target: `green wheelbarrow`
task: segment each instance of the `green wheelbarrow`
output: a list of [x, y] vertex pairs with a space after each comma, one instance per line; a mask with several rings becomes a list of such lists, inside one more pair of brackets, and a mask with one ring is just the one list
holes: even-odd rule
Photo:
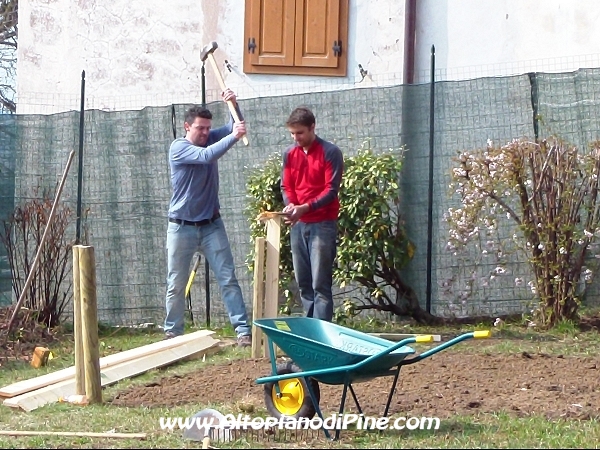
[[[259, 319], [252, 322], [265, 333], [272, 369], [272, 375], [256, 379], [256, 383], [264, 385], [266, 408], [272, 416], [281, 420], [290, 419], [312, 419], [316, 413], [323, 423], [324, 419], [319, 405], [320, 397], [319, 383], [330, 385], [343, 385], [339, 414], [343, 414], [348, 389], [357, 407], [359, 414], [363, 414], [352, 384], [371, 380], [378, 377], [393, 376], [393, 381], [382, 417], [387, 416], [401, 367], [418, 362], [432, 355], [467, 339], [489, 337], [492, 333], [488, 330], [465, 333], [415, 356], [415, 350], [406, 344], [432, 342], [433, 335], [421, 335], [407, 338], [399, 342], [393, 342], [329, 322], [307, 317], [282, 317], [270, 319]], [[280, 348], [291, 360], [277, 364], [274, 345]], [[332, 439], [327, 429], [323, 428], [326, 438]], [[336, 428], [335, 440], [339, 439], [340, 429]]]

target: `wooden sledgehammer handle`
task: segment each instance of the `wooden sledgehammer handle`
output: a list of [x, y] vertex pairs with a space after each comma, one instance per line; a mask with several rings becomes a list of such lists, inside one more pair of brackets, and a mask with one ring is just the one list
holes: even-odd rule
[[[227, 89], [220, 71], [212, 53], [208, 53], [208, 58], [212, 65], [222, 91], [224, 91]], [[232, 101], [227, 101], [228, 106], [230, 111], [236, 122], [240, 122], [241, 121], [238, 114], [236, 109]], [[244, 145], [248, 145], [249, 143], [247, 137], [244, 135], [242, 138]]]

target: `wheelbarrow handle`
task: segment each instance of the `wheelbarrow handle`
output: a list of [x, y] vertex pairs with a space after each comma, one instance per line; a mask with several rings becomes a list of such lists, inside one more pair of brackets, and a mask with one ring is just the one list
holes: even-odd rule
[[435, 338], [431, 335], [420, 335], [408, 338], [407, 338], [387, 348], [376, 354], [372, 355], [365, 359], [353, 365], [353, 369], [357, 369], [368, 364], [374, 360], [378, 359], [408, 344], [413, 343], [419, 343], [432, 342]]
[[488, 338], [492, 335], [490, 330], [478, 330], [473, 332], [469, 332], [456, 337], [419, 355], [404, 361], [403, 364], [412, 364], [422, 360], [458, 343], [471, 338], [477, 339], [481, 339]]

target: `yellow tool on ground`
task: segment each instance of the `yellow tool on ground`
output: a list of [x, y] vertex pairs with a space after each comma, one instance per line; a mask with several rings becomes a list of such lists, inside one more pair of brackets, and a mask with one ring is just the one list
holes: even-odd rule
[[190, 296], [191, 289], [197, 270], [199, 266], [201, 257], [199, 253], [196, 253], [196, 258], [186, 286], [185, 295], [188, 305], [192, 322], [193, 322], [193, 316], [191, 298], [191, 294]]

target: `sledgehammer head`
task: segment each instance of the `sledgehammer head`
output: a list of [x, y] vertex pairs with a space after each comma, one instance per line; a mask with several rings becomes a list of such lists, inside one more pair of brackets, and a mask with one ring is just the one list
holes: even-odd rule
[[205, 61], [210, 53], [213, 53], [218, 47], [217, 43], [213, 40], [211, 43], [207, 45], [202, 49], [200, 57], [201, 57], [201, 61]]

